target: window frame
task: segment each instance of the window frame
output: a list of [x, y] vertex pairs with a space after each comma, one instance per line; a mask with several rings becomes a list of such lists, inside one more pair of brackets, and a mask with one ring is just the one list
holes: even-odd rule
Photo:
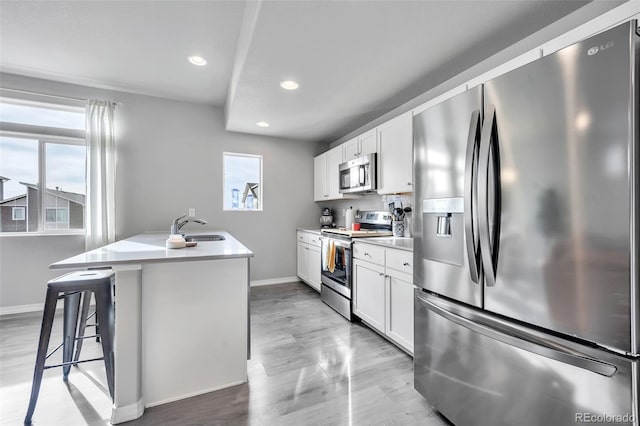
[[[39, 205], [38, 224], [38, 231], [12, 232], [0, 232], [0, 236], [13, 235], [37, 235], [52, 234], [59, 235], [68, 234], [77, 235], [86, 233], [86, 228], [78, 229], [46, 229], [46, 189], [46, 144], [60, 144], [82, 146], [86, 148], [86, 130], [81, 130], [8, 122], [0, 120], [0, 136], [37, 140], [38, 144], [38, 162], [37, 166], [38, 176], [38, 188], [45, 188], [45, 190], [39, 191], [38, 201]], [[50, 109], [72, 110], [86, 114], [86, 107], [83, 101], [68, 100], [59, 102], [45, 100], [36, 100], [39, 96], [31, 94], [25, 96], [7, 95], [8, 90], [0, 88], [0, 102], [35, 106], [45, 106]], [[86, 204], [85, 207], [85, 221], [82, 225], [86, 225]], [[86, 189], [86, 175], [85, 177], [85, 187]]]
[[[57, 208], [55, 207], [45, 207], [45, 224], [56, 224], [57, 222], [56, 218], [57, 214]], [[52, 213], [53, 219], [54, 220], [49, 220], [49, 213]]]
[[[69, 211], [69, 207], [45, 207], [45, 232], [59, 230], [68, 230], [70, 225]], [[48, 220], [47, 213], [53, 212], [53, 220]], [[61, 212], [66, 216], [66, 220], [60, 220]], [[62, 224], [67, 226], [66, 228], [61, 228], [58, 226]], [[54, 226], [52, 228], [47, 226]]]
[[[222, 208], [223, 212], [260, 212], [264, 211], [264, 181], [263, 177], [264, 163], [264, 157], [260, 154], [253, 154], [224, 151], [222, 157]], [[225, 160], [227, 156], [251, 158], [255, 158], [259, 159], [259, 186], [258, 190], [259, 194], [259, 209], [241, 209], [225, 208], [225, 197], [228, 195], [225, 193], [226, 179], [226, 171]], [[245, 191], [243, 187], [241, 191]]]
[[[12, 209], [12, 220], [15, 221], [25, 221], [26, 219], [26, 206], [13, 206]], [[17, 218], [15, 213], [17, 212], [15, 211], [21, 211], [22, 213], [22, 218]]]

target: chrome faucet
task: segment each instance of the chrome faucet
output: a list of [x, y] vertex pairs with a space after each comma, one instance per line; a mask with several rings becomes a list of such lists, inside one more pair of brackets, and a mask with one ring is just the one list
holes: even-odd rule
[[198, 223], [203, 225], [207, 223], [205, 220], [203, 220], [195, 218], [188, 218], [184, 220], [181, 220], [188, 216], [186, 215], [182, 215], [184, 216], [179, 217], [174, 220], [172, 225], [170, 229], [171, 234], [177, 234], [179, 233], [181, 228], [186, 224], [190, 222], [193, 222]]

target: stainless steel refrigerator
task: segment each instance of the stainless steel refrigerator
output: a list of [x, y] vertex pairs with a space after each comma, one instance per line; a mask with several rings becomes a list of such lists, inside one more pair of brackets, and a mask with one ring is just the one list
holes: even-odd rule
[[455, 425], [558, 425], [598, 421], [602, 424], [638, 424], [639, 363], [640, 345], [638, 248], [639, 130], [639, 40], [637, 22], [629, 22], [540, 59], [469, 90], [414, 117], [415, 210], [414, 215], [414, 279], [417, 286], [415, 304], [415, 388]]

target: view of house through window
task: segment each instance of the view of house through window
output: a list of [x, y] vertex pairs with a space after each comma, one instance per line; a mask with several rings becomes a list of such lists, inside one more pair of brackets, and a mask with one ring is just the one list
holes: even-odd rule
[[43, 103], [0, 97], [0, 232], [40, 232], [44, 231], [84, 229], [84, 215], [86, 190], [85, 167], [86, 148], [84, 136], [85, 108], [80, 105], [74, 106]]
[[263, 207], [262, 174], [262, 156], [256, 155], [233, 153], [223, 153], [223, 210], [252, 211], [262, 211]]

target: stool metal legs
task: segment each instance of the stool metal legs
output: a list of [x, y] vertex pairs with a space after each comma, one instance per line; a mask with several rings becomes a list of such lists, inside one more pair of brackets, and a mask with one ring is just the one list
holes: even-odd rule
[[114, 319], [113, 296], [111, 287], [100, 286], [96, 290], [96, 307], [97, 321], [100, 326], [100, 333], [107, 379], [110, 394], [113, 399], [114, 395], [114, 329]]
[[[82, 309], [80, 315], [80, 323], [78, 327], [78, 335], [76, 345], [75, 353], [73, 361], [78, 361], [81, 350], [83, 344], [85, 332], [87, 325], [88, 314], [89, 310], [92, 291], [84, 291], [82, 294]], [[98, 330], [96, 325], [96, 335], [98, 335]]]
[[[111, 277], [105, 276], [96, 278], [87, 276], [97, 273], [76, 272], [53, 280], [48, 283], [43, 318], [38, 346], [31, 394], [27, 412], [24, 423], [30, 425], [38, 397], [44, 370], [50, 368], [63, 366], [63, 380], [67, 380], [71, 366], [83, 362], [104, 360], [109, 392], [112, 399], [114, 395], [114, 314], [112, 286]], [[100, 336], [104, 357], [82, 360], [78, 360], [83, 339], [90, 299], [92, 292], [95, 296], [96, 304], [96, 318], [101, 330], [95, 334]], [[63, 343], [47, 355], [57, 301], [60, 293], [64, 294], [64, 314]], [[47, 358], [61, 348], [63, 349], [63, 363], [56, 365], [45, 365]], [[84, 297], [80, 329], [77, 330], [78, 318], [80, 307], [81, 296]], [[74, 356], [77, 341], [77, 350]]]
[[40, 336], [38, 346], [31, 394], [28, 408], [24, 423], [31, 424], [32, 416], [34, 412], [41, 384], [50, 337], [52, 327], [53, 323], [58, 293], [52, 289], [47, 289], [45, 304]]
[[[63, 363], [68, 363], [72, 361], [73, 353], [75, 345], [76, 335], [76, 329], [78, 322], [78, 316], [81, 292], [73, 292], [65, 295], [64, 305], [63, 346]], [[67, 380], [71, 368], [71, 364], [63, 365], [63, 380]]]

